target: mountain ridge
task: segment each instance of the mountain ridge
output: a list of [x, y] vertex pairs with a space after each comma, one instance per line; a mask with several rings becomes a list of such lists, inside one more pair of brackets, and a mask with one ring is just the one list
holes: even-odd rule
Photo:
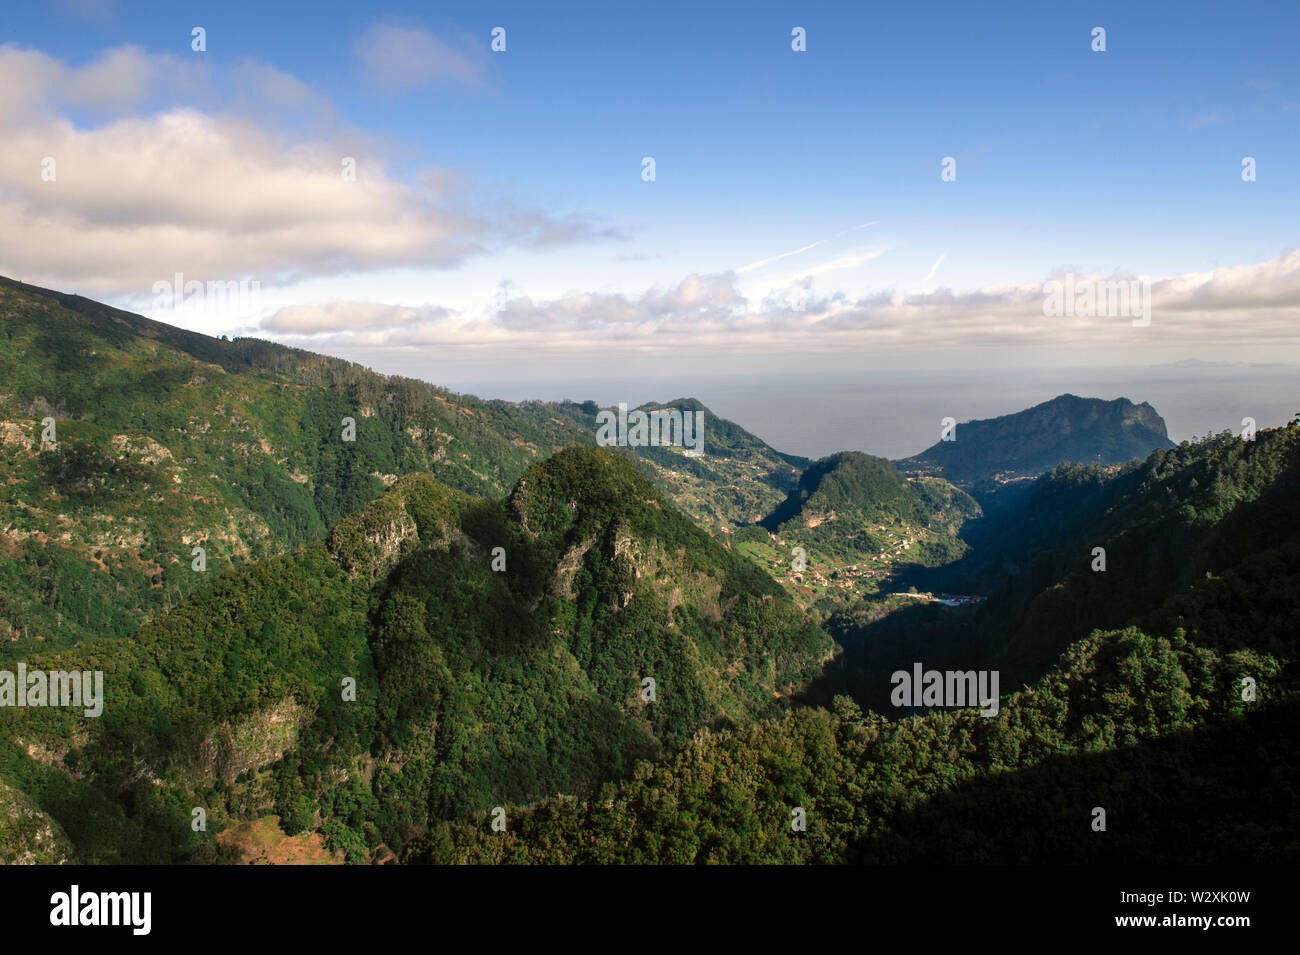
[[[68, 646], [100, 634], [127, 635], [145, 619], [181, 601], [202, 578], [190, 570], [194, 547], [203, 547], [209, 569], [242, 566], [324, 538], [342, 519], [361, 510], [406, 474], [423, 473], [470, 497], [504, 495], [529, 465], [573, 444], [594, 445], [599, 407], [595, 402], [504, 402], [463, 395], [415, 379], [381, 375], [350, 362], [255, 339], [222, 341], [76, 296], [0, 278], [0, 381], [0, 585], [0, 639], [0, 655], [22, 654], [45, 645]], [[701, 523], [718, 529], [749, 518], [777, 502], [796, 479], [802, 459], [780, 454], [737, 425], [707, 412], [705, 455], [692, 459], [676, 448], [617, 448], [657, 488]], [[45, 418], [54, 418], [54, 441], [43, 441]], [[703, 409], [693, 398], [677, 403]]]
[[959, 486], [968, 487], [987, 481], [1004, 481], [1035, 476], [1068, 461], [1117, 464], [1144, 457], [1153, 450], [1173, 448], [1164, 420], [1148, 402], [1136, 403], [1123, 397], [1110, 400], [1081, 397], [1066, 393], [1024, 410], [988, 419], [980, 419], [956, 424], [952, 440], [941, 440], [921, 453], [895, 462], [904, 472], [944, 476]]

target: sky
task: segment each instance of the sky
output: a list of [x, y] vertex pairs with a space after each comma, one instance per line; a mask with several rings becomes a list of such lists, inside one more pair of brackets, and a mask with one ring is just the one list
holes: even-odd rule
[[[934, 4], [797, 3], [128, 3], [121, 0], [10, 0], [0, 17], [0, 274], [96, 298], [208, 334], [257, 335], [437, 382], [946, 369], [1148, 366], [1177, 361], [1300, 362], [1300, 5], [1292, 3]], [[1051, 310], [1048, 282], [1076, 287], [1135, 282], [1126, 308]]]

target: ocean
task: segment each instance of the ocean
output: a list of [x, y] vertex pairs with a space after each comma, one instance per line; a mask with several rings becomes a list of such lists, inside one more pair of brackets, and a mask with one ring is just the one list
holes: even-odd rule
[[592, 401], [607, 405], [696, 397], [718, 415], [735, 421], [780, 451], [816, 458], [840, 450], [859, 450], [896, 460], [917, 453], [938, 440], [943, 417], [952, 417], [959, 422], [1014, 413], [1065, 393], [1108, 400], [1124, 396], [1136, 403], [1149, 402], [1165, 420], [1172, 440], [1181, 441], [1227, 429], [1240, 432], [1243, 418], [1252, 417], [1260, 428], [1283, 425], [1300, 411], [1300, 367], [1281, 365], [1168, 365], [1139, 367], [900, 371], [861, 373], [793, 373], [752, 377], [740, 375], [691, 375], [606, 379], [440, 381], [454, 390], [487, 398]]

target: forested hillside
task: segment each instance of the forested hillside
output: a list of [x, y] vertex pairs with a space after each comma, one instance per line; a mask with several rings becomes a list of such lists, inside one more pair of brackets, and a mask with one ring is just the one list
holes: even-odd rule
[[[477, 496], [506, 494], [527, 467], [570, 444], [595, 444], [597, 404], [485, 401], [411, 379], [379, 375], [352, 363], [257, 340], [224, 341], [185, 331], [88, 300], [0, 280], [0, 655], [11, 658], [100, 636], [132, 634], [144, 619], [173, 607], [203, 580], [192, 568], [195, 547], [203, 547], [208, 571], [244, 565], [323, 539], [330, 527], [367, 504], [405, 474], [428, 473], [447, 486]], [[757, 518], [793, 485], [803, 459], [780, 455], [752, 435], [687, 398], [676, 405], [705, 411], [705, 454], [691, 459], [678, 448], [619, 448], [669, 499], [711, 528]]]
[[797, 485], [780, 504], [755, 525], [739, 529], [733, 536], [736, 547], [756, 560], [800, 598], [824, 613], [876, 594], [891, 585], [901, 567], [945, 565], [960, 556], [967, 548], [958, 535], [966, 522], [979, 515], [981, 509], [970, 496], [941, 478], [904, 478], [888, 460], [856, 452], [842, 452], [812, 463], [802, 472]]
[[[410, 861], [539, 862], [1207, 862], [1296, 862], [1300, 857], [1294, 806], [1300, 685], [1297, 681], [1297, 624], [1300, 620], [1300, 541], [1295, 540], [1300, 428], [1262, 432], [1254, 445], [1227, 437], [1154, 455], [1143, 466], [1139, 492], [1117, 501], [1094, 530], [1113, 532], [1126, 517], [1141, 530], [1121, 539], [1132, 555], [1187, 555], [1170, 587], [1145, 588], [1137, 572], [1124, 584], [1072, 598], [1076, 583], [1048, 583], [1040, 599], [1127, 620], [1122, 626], [1095, 628], [1069, 612], [1041, 612], [1033, 624], [1045, 647], [1064, 646], [1053, 664], [1022, 687], [1005, 679], [1000, 711], [991, 719], [970, 708], [903, 717], [887, 705], [878, 714], [839, 694], [828, 709], [805, 709], [748, 730], [702, 735], [666, 763], [641, 765], [627, 782], [611, 783], [589, 800], [559, 799], [511, 812], [512, 829], [495, 833], [478, 818], [439, 826], [407, 853]], [[871, 701], [888, 695], [890, 666], [919, 659], [934, 667], [1019, 664], [1027, 637], [985, 647], [986, 659], [956, 660], [937, 635], [970, 632], [959, 612], [954, 627], [932, 620], [929, 643], [901, 647], [892, 663], [870, 654], [846, 686], [863, 687]], [[1106, 829], [1094, 828], [1098, 808], [1106, 812]], [[806, 830], [791, 826], [800, 809]]]
[[[703, 454], [672, 447], [596, 447], [597, 404], [485, 401], [266, 342], [211, 340], [92, 302], [0, 280], [0, 670], [103, 671], [103, 715], [63, 707], [0, 707], [0, 860], [25, 862], [197, 863], [246, 859], [239, 837], [253, 826], [324, 860], [762, 862], [1297, 860], [1293, 805], [1300, 591], [1300, 426], [1260, 431], [1252, 442], [1227, 434], [1127, 458], [1164, 426], [1148, 405], [1055, 403], [1072, 424], [1053, 439], [1050, 414], [997, 468], [1030, 468], [1067, 451], [1087, 459], [971, 496], [946, 480], [853, 451], [811, 462], [781, 453], [687, 397], [645, 409], [705, 412]], [[914, 665], [1001, 673], [998, 711], [892, 705], [890, 674]], [[906, 588], [969, 596], [944, 607]], [[1089, 826], [1098, 806], [1111, 820], [1105, 833]]]
[[1068, 645], [1095, 630], [1141, 623], [1194, 586], [1206, 586], [1227, 572], [1291, 544], [1300, 521], [1300, 497], [1296, 454], [1297, 428], [1261, 431], [1253, 442], [1227, 433], [1153, 454], [1147, 460], [1124, 467], [1064, 466], [1038, 480], [996, 524], [973, 535], [977, 545], [962, 561], [934, 570], [913, 570], [908, 577], [932, 589], [988, 594], [987, 601], [970, 608], [915, 607], [875, 621], [869, 607], [846, 612], [830, 622], [829, 629], [847, 648], [845, 666], [823, 684], [864, 686], [860, 675], [934, 656], [967, 666], [995, 667], [1017, 685], [1038, 678]]
[[318, 828], [353, 861], [363, 861], [383, 843], [395, 848], [436, 820], [560, 793], [585, 793], [706, 728], [740, 727], [787, 710], [791, 696], [828, 661], [834, 646], [776, 585], [749, 562], [730, 553], [668, 504], [622, 457], [610, 451], [574, 448], [530, 468], [507, 499], [476, 499], [414, 474], [335, 528], [328, 541], [211, 578], [178, 609], [150, 623], [132, 638], [101, 639], [58, 655], [29, 657], [29, 668], [104, 670], [107, 699], [99, 720], [61, 709], [0, 710], [5, 729], [0, 775], [65, 832], [80, 860], [158, 862], [217, 858], [220, 846], [189, 828], [192, 807], [204, 807], [214, 830], [267, 811], [279, 816], [288, 834]]

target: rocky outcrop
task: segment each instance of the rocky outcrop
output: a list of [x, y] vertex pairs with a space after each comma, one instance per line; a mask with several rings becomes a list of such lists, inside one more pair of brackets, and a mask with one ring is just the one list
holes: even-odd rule
[[291, 699], [285, 699], [275, 706], [246, 715], [231, 723], [224, 723], [207, 736], [199, 748], [198, 767], [203, 783], [210, 786], [219, 780], [228, 787], [244, 773], [274, 764], [296, 745], [299, 730], [306, 720], [306, 709]]
[[399, 479], [382, 495], [357, 513], [340, 521], [330, 533], [326, 544], [332, 555], [349, 574], [370, 581], [378, 580], [405, 555], [420, 546], [434, 546], [447, 541], [458, 533], [456, 523], [460, 507], [468, 498], [463, 494], [441, 484], [428, 474], [418, 472]]
[[0, 864], [54, 865], [68, 864], [75, 861], [71, 844], [62, 827], [48, 815], [38, 809], [27, 795], [0, 781]]

